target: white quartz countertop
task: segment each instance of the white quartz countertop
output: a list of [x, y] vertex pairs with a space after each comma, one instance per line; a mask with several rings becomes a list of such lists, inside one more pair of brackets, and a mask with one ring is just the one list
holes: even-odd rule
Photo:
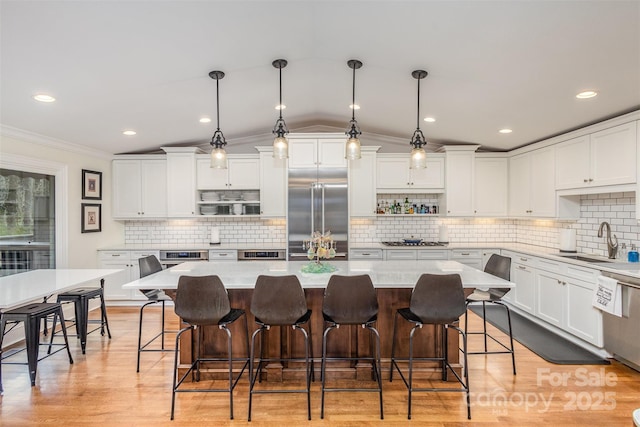
[[469, 288], [513, 288], [515, 284], [454, 261], [377, 261], [359, 260], [357, 261], [329, 261], [328, 263], [338, 268], [336, 272], [319, 274], [302, 273], [301, 268], [309, 262], [301, 261], [290, 262], [286, 261], [236, 262], [186, 262], [171, 268], [123, 285], [123, 289], [176, 289], [179, 276], [188, 275], [193, 276], [218, 275], [228, 289], [253, 289], [258, 275], [296, 275], [304, 288], [325, 288], [331, 274], [346, 275], [359, 275], [368, 274], [376, 288], [412, 288], [422, 273], [435, 274], [460, 274], [464, 287]]

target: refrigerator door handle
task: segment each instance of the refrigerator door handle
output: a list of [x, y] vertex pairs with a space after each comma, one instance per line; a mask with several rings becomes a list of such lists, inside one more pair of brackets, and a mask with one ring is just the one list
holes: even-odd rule
[[326, 233], [325, 226], [325, 187], [323, 183], [321, 186], [321, 200], [322, 206], [321, 204], [322, 212], [322, 234]]
[[311, 230], [309, 234], [310, 236], [313, 235], [315, 227], [314, 221], [315, 219], [315, 206], [314, 208], [315, 201], [314, 196], [315, 198], [315, 188], [316, 184], [312, 183], [310, 187], [311, 197], [310, 196], [311, 210]]

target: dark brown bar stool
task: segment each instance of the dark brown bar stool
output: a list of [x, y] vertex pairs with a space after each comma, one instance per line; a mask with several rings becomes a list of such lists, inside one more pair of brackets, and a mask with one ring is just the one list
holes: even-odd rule
[[[466, 310], [465, 299], [461, 279], [458, 274], [442, 275], [422, 274], [413, 291], [410, 302], [410, 307], [398, 309], [394, 320], [394, 329], [392, 343], [390, 374], [390, 383], [393, 378], [393, 371], [395, 367], [408, 389], [408, 419], [411, 419], [412, 392], [465, 392], [466, 396], [468, 419], [471, 419], [471, 414], [467, 357], [467, 342], [466, 335], [457, 325], [460, 317]], [[414, 361], [440, 361], [442, 371], [442, 381], [447, 381], [447, 373], [449, 369], [463, 388], [413, 388], [413, 367]], [[415, 331], [429, 324], [435, 325], [441, 328], [443, 356], [430, 358], [425, 357], [421, 358], [413, 357], [413, 342]], [[463, 375], [466, 381], [455, 372], [448, 361], [448, 328], [456, 329], [461, 336], [463, 344], [464, 370]], [[396, 330], [398, 316], [413, 324], [409, 337], [409, 353], [408, 358], [401, 358], [395, 357]], [[398, 364], [398, 361], [408, 361], [408, 380], [404, 375]]]
[[[140, 291], [147, 297], [148, 301], [140, 307], [139, 319], [138, 342], [137, 367], [136, 372], [140, 371], [140, 358], [142, 352], [156, 352], [173, 351], [173, 348], [165, 349], [165, 334], [170, 333], [177, 333], [177, 331], [165, 330], [165, 303], [172, 301], [162, 290], [156, 289], [146, 289]], [[161, 322], [161, 330], [144, 344], [142, 344], [142, 336], [143, 314], [146, 307], [159, 303], [162, 305]], [[162, 267], [158, 259], [153, 255], [138, 259], [140, 274], [140, 278], [153, 274], [162, 270]], [[161, 338], [161, 349], [147, 349], [147, 347], [153, 343], [157, 338]]]
[[[0, 361], [12, 356], [18, 352], [2, 357], [2, 343], [4, 335], [10, 331], [20, 323], [24, 323], [25, 339], [29, 373], [32, 386], [35, 386], [35, 381], [38, 361], [50, 356], [66, 348], [68, 355], [70, 364], [74, 363], [69, 349], [67, 336], [61, 304], [57, 303], [31, 303], [6, 311], [1, 314], [0, 327]], [[51, 354], [51, 344], [49, 344], [49, 350], [48, 354], [40, 358], [38, 356], [40, 344], [40, 333], [41, 321], [45, 321], [50, 315], [59, 316], [61, 320], [62, 331], [64, 339], [64, 344], [52, 344], [60, 347]], [[2, 362], [2, 364], [26, 364], [21, 362]], [[0, 392], [2, 391], [1, 370], [0, 368]], [[10, 325], [9, 331], [5, 330], [7, 325]]]
[[[254, 393], [307, 393], [308, 420], [311, 420], [310, 387], [313, 369], [310, 341], [311, 327], [309, 322], [312, 312], [307, 307], [304, 291], [297, 277], [293, 275], [283, 276], [270, 276], [260, 275], [257, 279], [251, 302], [251, 311], [259, 328], [252, 335], [250, 357], [250, 386], [248, 416], [248, 421], [251, 421], [252, 399]], [[257, 368], [254, 374], [255, 344], [257, 335], [261, 335], [272, 326], [290, 326], [295, 330], [299, 330], [303, 334], [305, 342], [305, 359], [285, 359], [289, 361], [305, 361], [306, 373], [306, 385], [305, 389], [285, 390], [254, 390], [256, 380], [260, 377], [263, 363], [285, 361], [280, 358], [263, 358], [263, 347], [262, 343]], [[303, 324], [308, 324], [309, 331], [304, 329]]]
[[[474, 303], [482, 302], [483, 331], [473, 332], [467, 332], [467, 313], [465, 310], [465, 335], [481, 334], [484, 336], [484, 351], [469, 352], [468, 354], [511, 354], [513, 369], [513, 374], [516, 375], [516, 366], [511, 323], [510, 310], [508, 306], [502, 301], [502, 297], [511, 289], [508, 288], [490, 288], [487, 292], [477, 289], [467, 297], [466, 302], [467, 307]], [[508, 346], [487, 332], [486, 315], [486, 303], [492, 303], [503, 307], [506, 311], [508, 323], [508, 330], [510, 345]], [[511, 258], [502, 256], [497, 254], [493, 254], [488, 261], [483, 271], [508, 281], [510, 280]], [[505, 350], [492, 351], [488, 351], [487, 342], [488, 337]]]
[[[229, 394], [230, 404], [230, 419], [233, 419], [233, 390], [248, 364], [248, 358], [233, 358], [232, 351], [232, 333], [227, 327], [246, 314], [244, 310], [231, 308], [227, 292], [219, 276], [211, 275], [198, 277], [188, 276], [181, 276], [179, 279], [175, 303], [175, 313], [188, 325], [177, 333], [176, 338], [171, 411], [171, 420], [174, 419], [175, 402], [176, 392], [225, 392]], [[199, 383], [201, 365], [208, 362], [226, 362], [228, 366], [228, 387], [224, 388], [193, 389], [193, 388], [179, 389], [186, 378], [191, 374], [192, 379]], [[227, 334], [228, 352], [227, 358], [206, 358], [202, 357], [203, 326], [216, 326]], [[193, 335], [194, 329], [197, 333], [196, 344], [196, 351], [192, 353], [192, 364], [182, 377], [178, 381], [179, 342], [182, 334], [191, 331], [191, 342], [193, 342]], [[244, 362], [239, 374], [234, 380], [233, 363], [238, 361]], [[248, 329], [246, 315], [244, 321], [246, 344], [248, 349]]]
[[[57, 295], [57, 302], [62, 303], [73, 302], [75, 311], [75, 321], [76, 333], [80, 340], [82, 353], [85, 354], [86, 346], [86, 339], [88, 334], [100, 330], [101, 336], [105, 336], [105, 327], [109, 339], [111, 339], [110, 329], [108, 323], [106, 307], [104, 300], [104, 279], [100, 279], [100, 288], [78, 288]], [[100, 304], [101, 318], [98, 320], [88, 320], [89, 310], [89, 299], [100, 298]], [[55, 335], [56, 324], [58, 316], [54, 314], [51, 336], [51, 342]], [[88, 323], [96, 323], [101, 325], [88, 332]]]
[[[321, 404], [321, 418], [324, 418], [324, 412], [325, 392], [335, 391], [340, 392], [350, 391], [369, 392], [379, 392], [380, 406], [380, 418], [383, 419], [383, 406], [382, 387], [380, 367], [380, 337], [378, 331], [373, 326], [377, 319], [378, 309], [377, 296], [370, 277], [368, 275], [348, 276], [332, 275], [325, 290], [322, 309], [324, 321], [326, 325], [323, 336], [321, 377], [322, 381]], [[326, 362], [335, 360], [364, 361], [371, 361], [373, 370], [373, 377], [377, 382], [378, 388], [326, 388]], [[370, 336], [375, 342], [371, 349], [371, 355], [362, 357], [357, 354], [353, 357], [327, 357], [327, 339], [330, 331], [343, 325], [358, 325], [370, 331]]]

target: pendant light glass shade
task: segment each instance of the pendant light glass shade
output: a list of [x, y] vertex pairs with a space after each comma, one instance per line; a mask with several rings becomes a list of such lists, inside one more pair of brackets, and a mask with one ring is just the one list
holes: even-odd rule
[[210, 144], [212, 147], [210, 168], [227, 169], [227, 155], [224, 147], [227, 145], [226, 140], [219, 126], [219, 81], [226, 75], [221, 71], [210, 71], [209, 76], [216, 81], [216, 108], [217, 128], [211, 140]]
[[359, 136], [362, 133], [355, 118], [355, 111], [356, 107], [355, 100], [355, 70], [361, 68], [363, 64], [361, 61], [353, 59], [347, 62], [347, 65], [353, 70], [352, 87], [352, 102], [351, 106], [352, 110], [352, 117], [350, 121], [348, 130], [345, 132], [349, 137], [346, 144], [345, 154], [345, 158], [349, 160], [356, 160], [361, 158], [361, 146]]
[[410, 145], [413, 147], [411, 152], [410, 165], [410, 169], [423, 169], [427, 167], [426, 156], [426, 152], [423, 147], [427, 142], [420, 128], [420, 80], [426, 77], [429, 74], [423, 70], [416, 70], [411, 73], [413, 77], [418, 80], [417, 99], [417, 127], [410, 141]]
[[285, 59], [277, 59], [272, 62], [272, 65], [279, 70], [279, 107], [279, 117], [276, 122], [272, 131], [275, 136], [273, 144], [273, 157], [279, 159], [288, 159], [288, 141], [286, 137], [289, 131], [285, 122], [282, 116], [282, 72], [282, 68], [286, 67], [288, 63]]

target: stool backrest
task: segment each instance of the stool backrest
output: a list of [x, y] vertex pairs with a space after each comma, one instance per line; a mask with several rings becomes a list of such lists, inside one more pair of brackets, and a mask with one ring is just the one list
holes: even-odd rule
[[334, 321], [339, 324], [362, 324], [371, 320], [378, 312], [378, 303], [376, 293], [369, 275], [348, 276], [332, 275], [329, 281], [325, 291], [322, 311]]
[[161, 271], [162, 267], [159, 261], [154, 254], [149, 256], [138, 259], [140, 272], [140, 278], [145, 277], [151, 274]]
[[256, 281], [251, 304], [251, 313], [262, 322], [268, 325], [293, 325], [308, 312], [305, 295], [301, 285], [296, 275], [278, 276], [259, 275]]
[[466, 311], [465, 298], [461, 278], [458, 274], [441, 275], [427, 274], [422, 274], [418, 280], [412, 294], [410, 304], [410, 310], [426, 324], [438, 324], [451, 323], [455, 321]]
[[[497, 254], [493, 254], [488, 261], [485, 267], [484, 272], [488, 273], [505, 280], [510, 281], [511, 258], [503, 256]], [[495, 298], [502, 298], [509, 290], [509, 288], [490, 288], [489, 293]]]
[[175, 301], [175, 313], [187, 323], [194, 325], [215, 325], [231, 311], [228, 295], [220, 278], [214, 274], [209, 276], [180, 276]]

